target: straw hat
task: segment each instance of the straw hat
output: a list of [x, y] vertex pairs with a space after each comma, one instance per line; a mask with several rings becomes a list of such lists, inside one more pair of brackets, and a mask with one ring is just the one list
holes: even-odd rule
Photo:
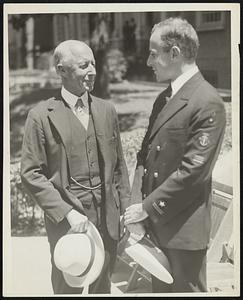
[[89, 223], [88, 228], [86, 232], [82, 233], [71, 233], [64, 236], [59, 239], [55, 247], [54, 252], [54, 261], [57, 268], [63, 272], [64, 279], [69, 286], [74, 287], [84, 287], [89, 285], [97, 279], [101, 272], [104, 262], [105, 258], [105, 254], [103, 242], [99, 233], [95, 226], [90, 222]]

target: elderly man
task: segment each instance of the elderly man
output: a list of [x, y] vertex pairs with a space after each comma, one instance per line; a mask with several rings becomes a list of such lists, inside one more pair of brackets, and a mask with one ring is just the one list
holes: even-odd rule
[[109, 270], [105, 270], [96, 281], [90, 286], [89, 293], [110, 293], [110, 274], [115, 264], [117, 243], [123, 230], [120, 224], [120, 217], [128, 204], [130, 197], [130, 191], [127, 171], [122, 151], [117, 115], [113, 106], [109, 103], [91, 95], [96, 75], [95, 60], [91, 49], [84, 42], [73, 40], [67, 40], [58, 45], [54, 53], [56, 72], [61, 77], [62, 83], [61, 91], [55, 96], [39, 104], [29, 112], [26, 123], [22, 154], [21, 173], [23, 185], [44, 211], [46, 229], [50, 246], [52, 261], [52, 286], [55, 294], [67, 294], [81, 293], [82, 289], [69, 287], [65, 281], [62, 273], [56, 267], [53, 260], [53, 254], [54, 248], [59, 238], [69, 232], [84, 232], [87, 227], [87, 220], [91, 221], [100, 231], [109, 260]]
[[[168, 88], [159, 95], [155, 101], [149, 121], [149, 125], [140, 150], [137, 157], [137, 166], [132, 191], [132, 205], [125, 211], [125, 224], [132, 224], [141, 221], [150, 236], [164, 252], [170, 261], [174, 283], [170, 286], [152, 277], [153, 292], [207, 292], [206, 281], [206, 254], [210, 236], [211, 184], [212, 171], [218, 156], [223, 137], [226, 122], [224, 105], [222, 100], [215, 89], [204, 79], [195, 62], [199, 45], [197, 34], [191, 25], [185, 20], [178, 18], [170, 18], [154, 26], [150, 40], [150, 52], [147, 63], [153, 69], [158, 82], [170, 82]], [[128, 227], [130, 231], [134, 228]]]

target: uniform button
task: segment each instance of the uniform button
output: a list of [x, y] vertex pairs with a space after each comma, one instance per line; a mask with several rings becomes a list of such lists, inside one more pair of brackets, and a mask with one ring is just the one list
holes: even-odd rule
[[161, 209], [165, 207], [166, 205], [164, 201], [159, 201], [158, 205]]
[[152, 145], [150, 143], [148, 146], [149, 151], [151, 149]]
[[145, 167], [144, 172], [144, 174], [147, 174], [147, 169]]
[[154, 178], [157, 178], [159, 174], [157, 173], [159, 172], [154, 172]]
[[143, 194], [143, 198], [146, 198], [147, 195], [145, 194]]
[[159, 144], [156, 148], [156, 149], [158, 152], [162, 149], [161, 148]]

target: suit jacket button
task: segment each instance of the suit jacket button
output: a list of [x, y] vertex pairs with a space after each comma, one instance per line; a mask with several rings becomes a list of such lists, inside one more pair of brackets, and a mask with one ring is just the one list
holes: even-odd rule
[[158, 174], [159, 176], [158, 172], [154, 172], [154, 178], [158, 178]]
[[145, 194], [143, 194], [143, 198], [146, 198], [147, 195]]
[[147, 174], [147, 169], [145, 167], [144, 172], [144, 174]]
[[152, 145], [150, 143], [148, 146], [149, 151], [151, 149]]
[[156, 149], [158, 152], [162, 149], [161, 148], [159, 144], [156, 148]]

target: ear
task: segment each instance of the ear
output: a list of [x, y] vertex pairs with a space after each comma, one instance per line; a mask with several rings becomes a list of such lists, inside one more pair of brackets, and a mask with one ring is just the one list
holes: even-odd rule
[[181, 54], [181, 51], [179, 47], [175, 46], [172, 47], [170, 53], [171, 51], [171, 59], [173, 60], [179, 58]]
[[66, 71], [64, 67], [60, 62], [56, 67], [56, 73], [61, 76], [64, 77], [66, 76]]

